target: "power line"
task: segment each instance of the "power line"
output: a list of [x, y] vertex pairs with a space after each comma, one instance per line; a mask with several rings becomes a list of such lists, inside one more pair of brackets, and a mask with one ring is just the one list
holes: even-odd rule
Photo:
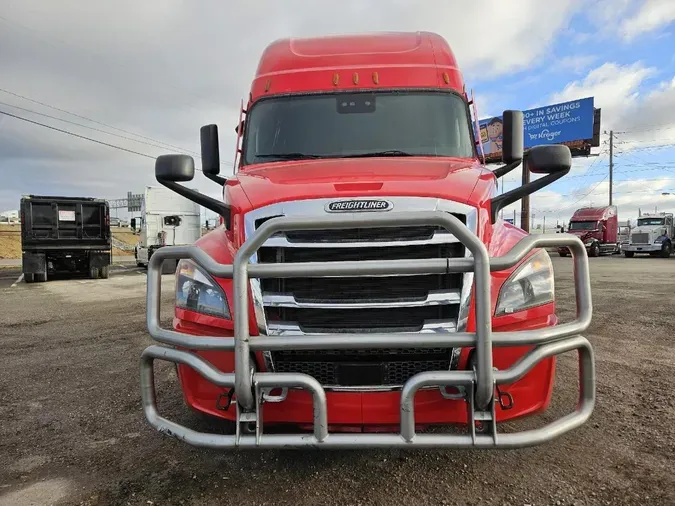
[[621, 131], [617, 131], [614, 133], [619, 134], [640, 133], [654, 132], [658, 131], [662, 131], [675, 129], [675, 126], [672, 126], [668, 127], [663, 127], [644, 129], [631, 130]]
[[[181, 152], [191, 153], [196, 157], [201, 159], [201, 155], [195, 151], [191, 150], [155, 139], [99, 121], [46, 103], [8, 90], [0, 87], [0, 91], [16, 97], [69, 115], [87, 121], [130, 135], [158, 144], [160, 146], [154, 146], [163, 149], [171, 148]], [[109, 132], [59, 118], [53, 117], [46, 114], [33, 111], [13, 105], [0, 102], [11, 107], [24, 110], [36, 114], [97, 131], [143, 144], [153, 145], [136, 139], [132, 139]], [[234, 165], [234, 161], [225, 160], [221, 160], [219, 164]]]
[[[59, 121], [76, 126], [88, 129], [134, 142], [143, 144], [161, 149], [167, 149], [167, 147], [159, 144], [155, 144], [130, 137], [124, 136], [86, 125], [43, 113], [38, 112], [33, 110], [14, 105], [0, 101], [0, 105], [2, 105], [10, 107], [41, 116]], [[199, 156], [197, 152], [185, 149], [183, 151]], [[155, 141], [159, 143], [161, 141]]]
[[51, 105], [19, 94], [0, 87], [0, 91], [8, 94], [31, 102], [81, 119], [124, 133], [157, 143], [175, 149], [183, 151], [190, 151], [180, 147], [166, 143], [126, 130], [86, 117]]
[[40, 126], [69, 135], [85, 140], [116, 149], [141, 156], [152, 159], [156, 159], [156, 157], [143, 153], [119, 146], [101, 141], [55, 127], [13, 114], [0, 110], [0, 113], [7, 116]]

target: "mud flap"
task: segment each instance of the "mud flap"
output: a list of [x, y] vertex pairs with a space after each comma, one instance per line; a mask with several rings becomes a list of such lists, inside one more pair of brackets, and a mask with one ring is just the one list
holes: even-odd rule
[[22, 253], [22, 272], [25, 274], [33, 274], [46, 275], [47, 269], [46, 257], [45, 253], [25, 252]]

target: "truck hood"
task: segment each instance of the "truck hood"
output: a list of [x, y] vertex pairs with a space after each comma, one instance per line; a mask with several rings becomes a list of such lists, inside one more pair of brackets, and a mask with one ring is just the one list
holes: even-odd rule
[[568, 234], [569, 233], [578, 237], [583, 241], [584, 239], [595, 236], [599, 231], [600, 230], [595, 229], [593, 230], [568, 230]]
[[475, 162], [462, 159], [415, 158], [368, 158], [317, 160], [264, 164], [248, 170], [244, 169], [237, 174], [238, 181], [254, 209], [278, 202], [317, 198], [369, 196], [414, 196], [437, 197], [477, 206], [484, 200], [494, 186], [494, 176]]
[[665, 227], [662, 225], [658, 225], [654, 226], [646, 226], [636, 227], [631, 229], [631, 234], [638, 233], [647, 233], [647, 234], [659, 236], [665, 233]]

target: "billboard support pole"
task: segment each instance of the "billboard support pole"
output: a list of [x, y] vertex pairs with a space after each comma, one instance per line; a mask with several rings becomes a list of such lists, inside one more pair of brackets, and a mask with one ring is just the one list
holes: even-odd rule
[[[521, 200], [521, 229], [529, 233], [530, 230], [529, 223], [530, 197], [529, 194], [524, 196]], [[522, 185], [524, 186], [530, 182], [530, 176], [529, 171], [527, 165], [527, 153], [523, 156], [522, 169]]]
[[613, 130], [610, 130], [609, 135], [609, 205], [612, 206], [613, 188], [613, 139], [614, 137]]

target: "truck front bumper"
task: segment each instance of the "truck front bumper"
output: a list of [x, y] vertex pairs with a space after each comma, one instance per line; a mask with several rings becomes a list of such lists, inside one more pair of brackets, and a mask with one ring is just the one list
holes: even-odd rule
[[662, 249], [662, 244], [623, 244], [622, 247], [622, 251], [641, 253], [660, 252]]
[[[595, 402], [595, 374], [592, 346], [581, 334], [590, 324], [592, 312], [588, 260], [585, 248], [577, 237], [566, 234], [525, 237], [506, 256], [490, 258], [484, 245], [467, 227], [451, 214], [436, 211], [363, 216], [308, 218], [284, 217], [269, 219], [250, 237], [238, 252], [233, 265], [219, 264], [197, 247], [166, 247], [157, 251], [149, 261], [147, 285], [147, 319], [149, 332], [154, 339], [171, 347], [152, 345], [143, 352], [141, 360], [141, 391], [144, 412], [149, 423], [159, 431], [196, 446], [215, 448], [273, 448], [306, 447], [315, 449], [381, 447], [525, 447], [549, 441], [585, 423], [591, 415]], [[249, 336], [249, 278], [265, 278], [307, 276], [363, 276], [474, 271], [474, 285], [476, 332], [364, 334], [332, 334], [272, 336]], [[251, 355], [256, 352], [290, 349], [317, 350], [407, 347], [414, 338], [416, 347], [458, 347], [474, 349], [476, 359], [473, 369], [425, 372], [411, 377], [400, 390], [399, 433], [329, 433], [327, 393], [314, 377], [300, 373], [256, 372]], [[266, 240], [278, 231], [393, 226], [436, 225], [444, 227], [458, 238], [472, 253], [472, 258], [270, 264], [249, 264], [249, 259]], [[577, 319], [569, 323], [539, 329], [493, 333], [491, 328], [490, 271], [501, 271], [516, 265], [533, 249], [566, 246], [573, 253], [577, 303]], [[234, 337], [202, 337], [160, 327], [161, 262], [168, 259], [190, 258], [215, 277], [234, 279]], [[497, 431], [496, 404], [499, 400], [498, 386], [517, 382], [543, 361], [575, 349], [579, 354], [580, 384], [579, 404], [574, 412], [541, 428], [505, 434]], [[153, 365], [154, 360], [164, 360], [190, 368], [212, 384], [233, 390], [236, 429], [233, 435], [197, 432], [162, 417], [157, 410]], [[416, 407], [427, 393], [420, 389], [449, 387], [458, 393], [447, 402], [459, 403], [466, 410], [467, 434], [416, 434]], [[263, 431], [263, 406], [272, 400], [272, 388], [311, 396], [313, 433], [307, 434], [268, 434]], [[531, 349], [512, 366], [502, 370], [493, 369], [493, 347], [527, 347]], [[196, 352], [234, 351], [234, 373], [223, 372]], [[486, 430], [478, 432], [477, 424]]]

